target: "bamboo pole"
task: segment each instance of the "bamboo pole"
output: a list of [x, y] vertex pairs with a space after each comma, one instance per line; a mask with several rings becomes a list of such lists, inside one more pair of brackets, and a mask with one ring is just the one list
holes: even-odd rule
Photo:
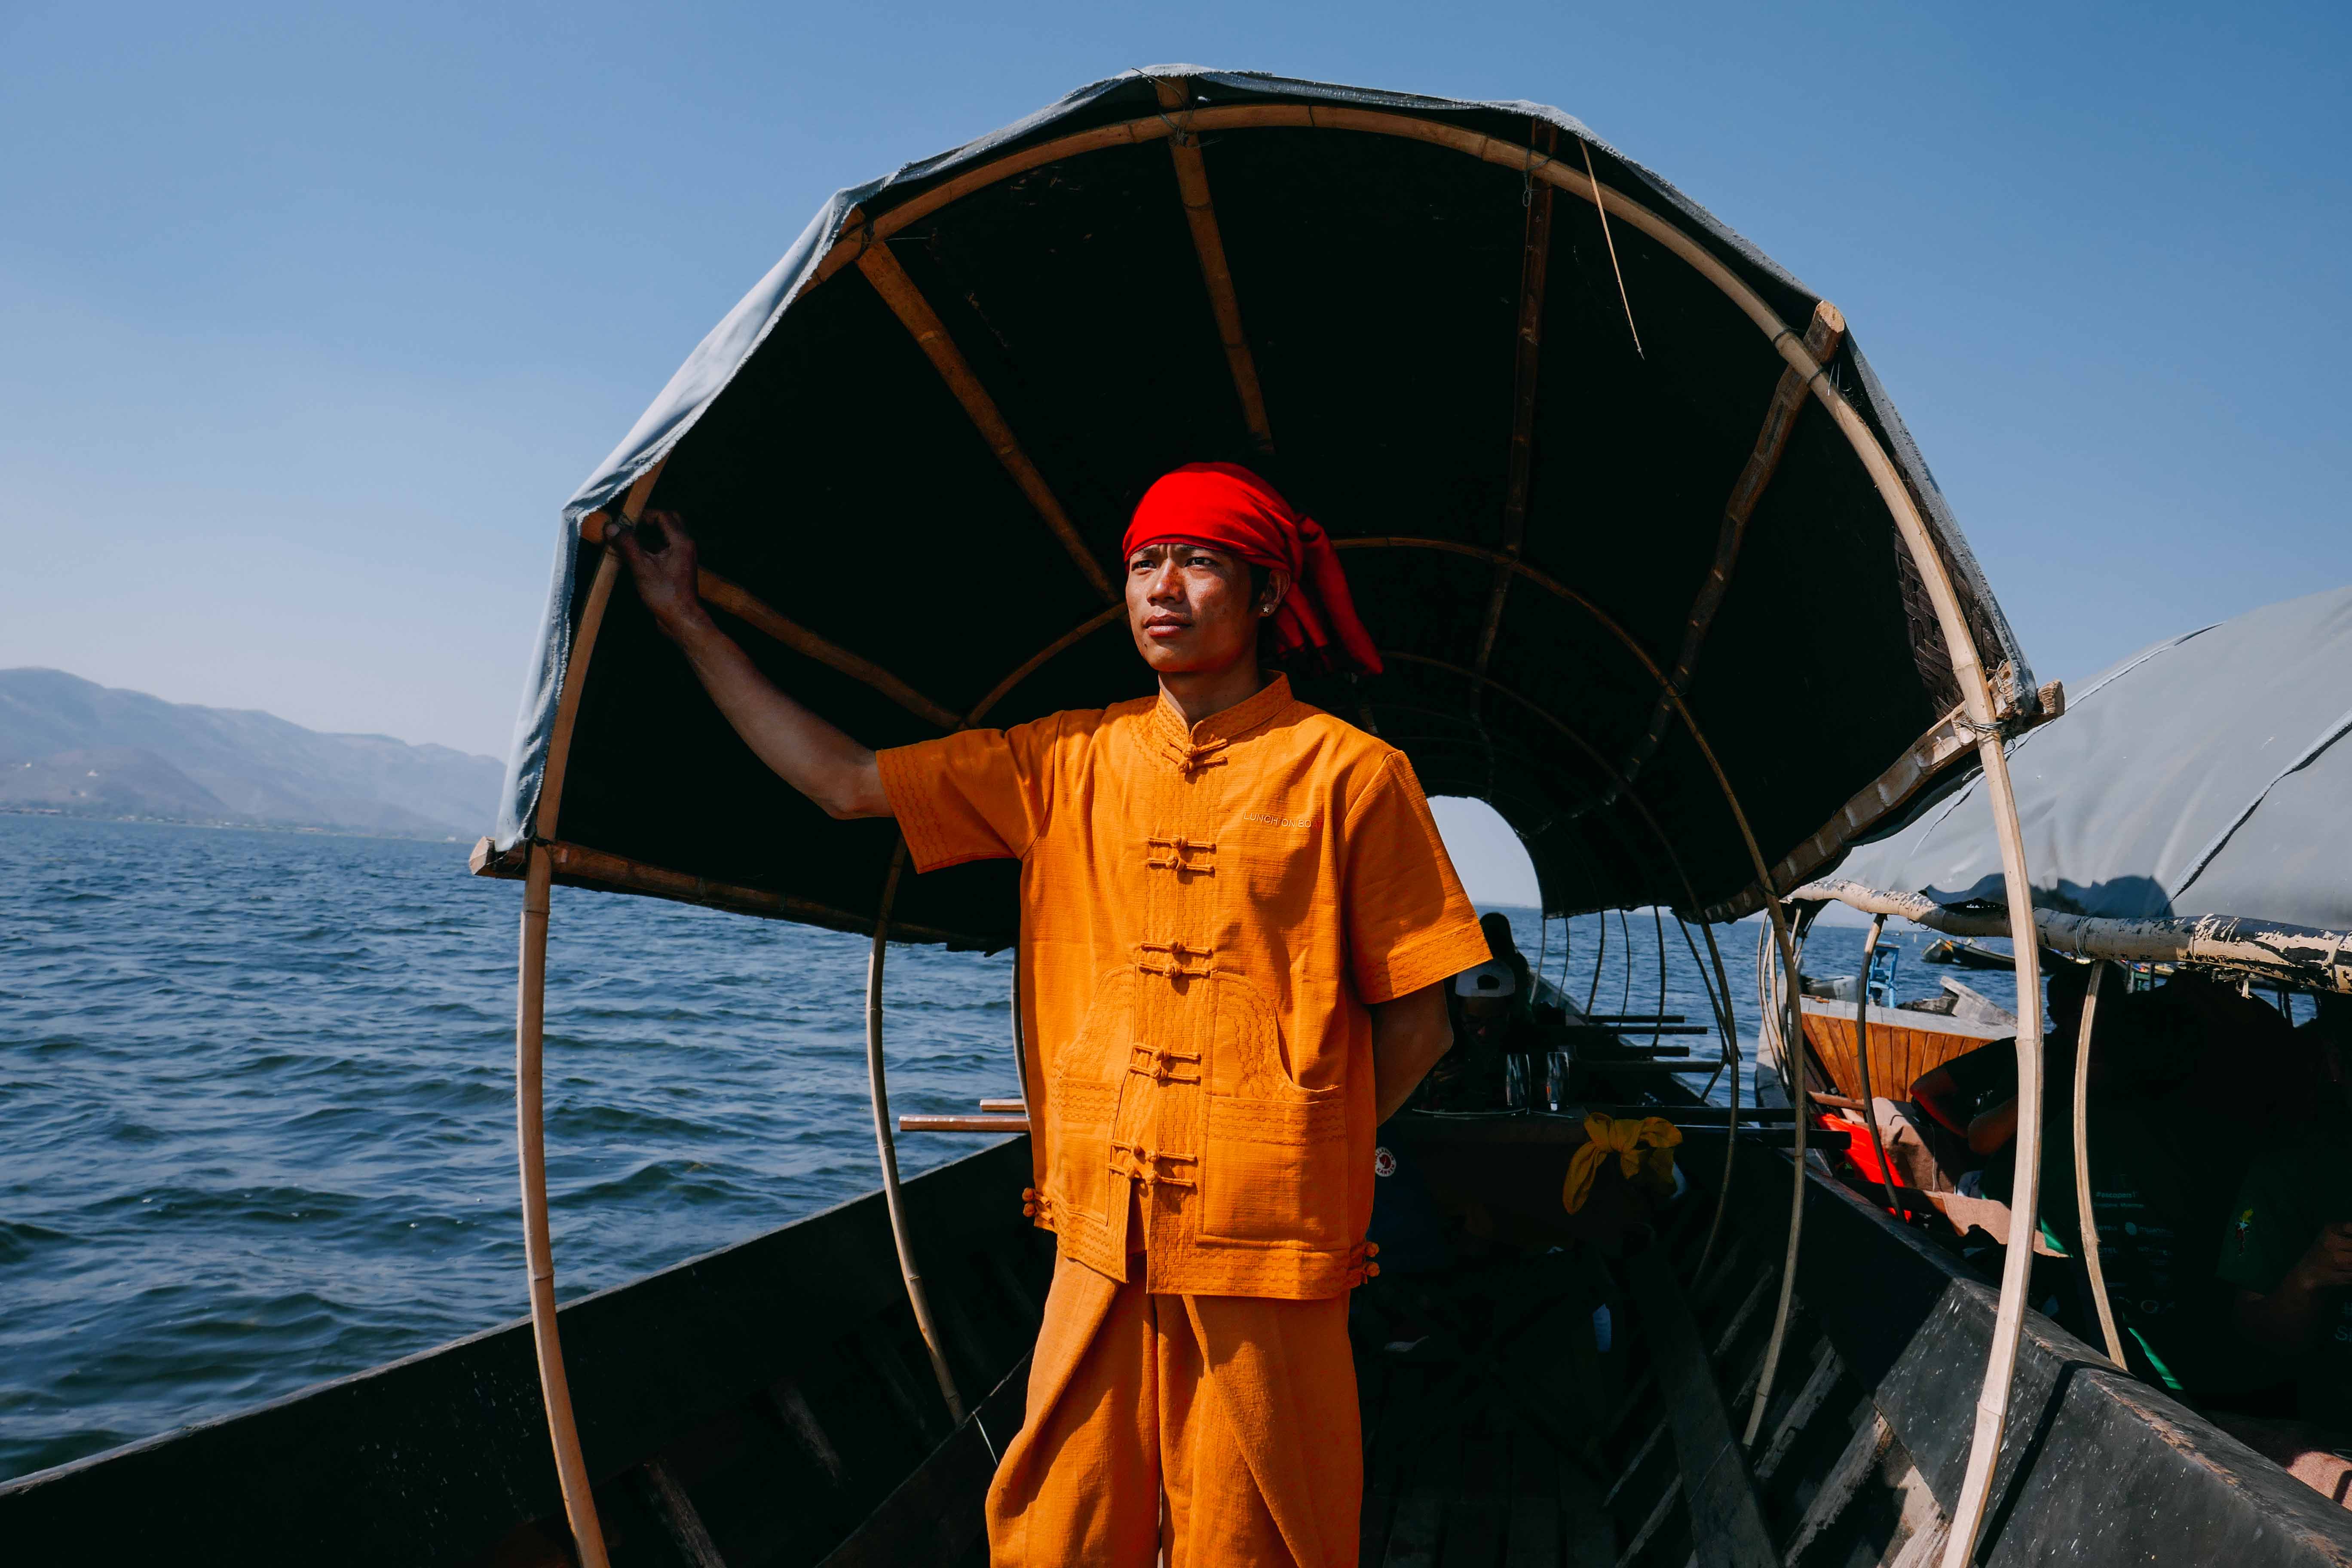
[[[1793, 1174], [1789, 1236], [1782, 1265], [1775, 1315], [1742, 1442], [1743, 1447], [1752, 1447], [1761, 1427], [1786, 1341], [1788, 1324], [1793, 1307], [1796, 1269], [1801, 1252], [1808, 1173], [1808, 1133], [1810, 1120], [1800, 1094], [1792, 1094]], [[1799, 1010], [1800, 972], [1795, 942], [1788, 923], [1784, 903], [1765, 882], [1762, 887], [1765, 910], [1787, 978], [1782, 989], [1786, 1005], [1784, 1069], [1800, 1085], [1803, 1079], [1801, 1020]], [[1767, 874], [1751, 836], [1749, 843], [1759, 868], [1759, 882]]]
[[1025, 1133], [1031, 1131], [1031, 1121], [1025, 1112], [983, 1113], [977, 1114], [902, 1114], [897, 1120], [897, 1130], [905, 1132], [955, 1133]]
[[2073, 1112], [2074, 1158], [2079, 1235], [2090, 1288], [2108, 1356], [2119, 1370], [2126, 1367], [2126, 1355], [2106, 1289], [2095, 1209], [2088, 1145], [2088, 1097], [2094, 1023], [2103, 981], [2111, 964], [2104, 960], [2094, 965], [2084, 1002], [2078, 1037]]
[[1584, 1009], [1588, 1015], [1592, 1009], [1606, 953], [1606, 913], [1602, 911], [1598, 921], [1598, 945], [1596, 949], [1592, 975], [1588, 987], [1588, 995]]
[[966, 1412], [945, 1353], [914, 1253], [897, 1158], [887, 1099], [887, 1071], [883, 1051], [883, 979], [891, 908], [906, 861], [906, 846], [902, 837], [894, 849], [874, 924], [866, 990], [866, 1034], [869, 1094], [888, 1218], [908, 1300], [952, 1423], [961, 1426]]
[[1859, 1093], [1871, 1145], [1877, 1161], [1890, 1213], [1899, 1219], [1904, 1212], [1895, 1192], [1883, 1139], [1876, 1121], [1867, 1041], [1870, 973], [1875, 950], [1884, 930], [1885, 916], [1874, 916], [1863, 946], [1856, 1017], [1856, 1059], [1860, 1088]]
[[1025, 1027], [1022, 1009], [1022, 991], [1020, 980], [1021, 945], [1017, 931], [1011, 956], [1010, 996], [1011, 1033], [1016, 1068], [1016, 1080], [1021, 1091], [1023, 1114], [1029, 1114], [1038, 1110], [1032, 1097], [1031, 1081], [1027, 1069]]
[[[608, 1568], [609, 1561], [572, 1408], [558, 1326], [545, 1172], [543, 1091], [544, 996], [552, 863], [545, 843], [556, 831], [579, 705], [589, 663], [619, 571], [619, 555], [609, 548], [603, 552], [569, 649], [531, 826], [520, 938], [517, 1025], [517, 1105], [518, 1154], [530, 1308], [535, 1354], [560, 1488], [581, 1568]], [[624, 519], [635, 521], [658, 479], [663, 464], [657, 461], [632, 485], [623, 506]]]
[[1119, 595], [1043, 476], [1020, 444], [1010, 425], [961, 353], [935, 310], [886, 246], [877, 244], [858, 257], [858, 268], [925, 353], [1006, 472], [1096, 591], [1105, 601], [1117, 604]]
[[[2011, 931], [2015, 951], [2019, 1011], [2016, 1042], [2019, 1074], [2015, 1191], [2000, 1297], [1984, 1381], [1979, 1398], [1970, 1456], [1947, 1542], [1943, 1568], [1968, 1568], [1982, 1530], [2004, 1432], [2026, 1305], [2033, 1232], [2037, 1223], [2042, 1123], [2042, 1004], [2034, 914], [2021, 829], [1995, 700], [1948, 566], [1905, 480], [1858, 413], [1815, 366], [1808, 384], [1844, 432], [1896, 521], [1898, 532], [1927, 591], [1952, 664], [1954, 680], [1978, 741], [1989, 805], [2000, 844]], [[1783, 331], [1775, 343], [1793, 365], [1809, 355]]]
[[[1995, 701], [1948, 569], [1904, 479], [1864, 421], [1794, 335], [1749, 289], [1679, 232], [1643, 209], [1627, 216], [1704, 272], [1769, 332], [1785, 361], [1801, 372], [1868, 471], [1929, 595], [1952, 666], [1954, 681], [1976, 735], [2004, 869], [2011, 935], [2018, 952], [2019, 1063], [2018, 1187], [1992, 1346], [1979, 1402], [1970, 1458], [1947, 1544], [1944, 1568], [1966, 1568], [1981, 1532], [1994, 1466], [1998, 1460], [2022, 1326], [2038, 1188], [2042, 1127], [2041, 998], [2029, 873]], [[1760, 1416], [1785, 1320], [1791, 1277], [1783, 1279], [1783, 1304], [1750, 1429]], [[1759, 870], [1769, 911], [1776, 908], [1768, 874]], [[1592, 199], [1616, 202], [1595, 186]]]
[[1654, 1049], [1658, 1047], [1664, 1021], [1667, 999], [1667, 955], [1663, 931], [1663, 910], [1654, 902], [1653, 909], [1658, 971], [1658, 997], [1651, 1046]]
[[[2032, 911], [2036, 939], [2041, 946], [2086, 958], [2102, 958], [2120, 963], [2166, 963], [2203, 966], [2297, 985], [2352, 993], [2352, 935], [2253, 919], [2216, 915], [2138, 919], [2088, 917], [2038, 908]], [[2006, 918], [1947, 908], [1919, 894], [1884, 891], [1836, 878], [1810, 882], [1791, 895], [1805, 900], [1835, 900], [1864, 912], [1885, 912], [1944, 933], [1959, 936], [2011, 935]]]
[[[1596, 200], [1595, 205], [1601, 232], [1637, 358], [1644, 358], [1630, 303], [1630, 299], [1610, 228], [1607, 204]], [[1591, 144], [1589, 141], [1578, 139], [1588, 183], [1597, 190], [1599, 185], [1591, 157]]]
[[[963, 723], [961, 715], [925, 696], [887, 669], [837, 645], [791, 620], [735, 583], [706, 569], [698, 572], [697, 594], [705, 603], [722, 610], [806, 658], [824, 664], [880, 693], [898, 705], [943, 729], [954, 730]], [[603, 513], [591, 513], [582, 519], [582, 536], [592, 542], [604, 543], [613, 528]]]
[[[558, 839], [542, 846], [551, 862], [553, 880], [560, 885], [576, 885], [635, 893], [737, 913], [862, 934], [870, 933], [871, 917], [762, 889], [725, 882], [633, 859]], [[903, 940], [937, 943], [954, 951], [992, 951], [1000, 943], [992, 938], [894, 921], [894, 928]], [[511, 853], [499, 857], [487, 837], [477, 844], [470, 861], [475, 875], [511, 879], [526, 874], [527, 857]]]
[[[1686, 618], [1683, 644], [1669, 678], [1678, 692], [1689, 689], [1705, 641], [1727, 592], [1751, 515], [1780, 464], [1807, 395], [1805, 379], [1792, 368], [1784, 369], [1768, 403], [1755, 444], [1724, 505], [1715, 555]], [[1845, 331], [1845, 321], [1834, 306], [1825, 300], [1817, 303], [1804, 338], [1806, 350], [1825, 364], [1840, 352]], [[1670, 707], [1662, 697], [1654, 705], [1649, 724], [1622, 768], [1629, 781], [1637, 776], [1664, 738], [1673, 720]]]
[[[1858, 792], [1820, 829], [1775, 867], [1775, 882], [1792, 886], [1834, 858], [1838, 850], [1864, 828], [1887, 816], [1955, 759], [1976, 745], [1976, 735], [1964, 706], [1955, 706], [1875, 779]], [[2040, 687], [2035, 713], [2023, 718], [2004, 708], [1999, 715], [2004, 724], [2014, 731], [2041, 725], [2063, 715], [2066, 698], [2062, 682], [2051, 681]], [[1987, 929], [1991, 934], [2007, 934], [2006, 921], [1996, 921]], [[1722, 906], [1722, 918], [1738, 918], [1731, 909]]]
[[[1203, 155], [1197, 136], [1186, 132], [1171, 135], [1169, 143], [1180, 193], [1244, 425], [1260, 449], [1270, 452], [1275, 445], [1253, 351], [1242, 323], [1237, 299], [1209, 184]], [[1188, 93], [1183, 79], [1154, 79], [1155, 92], [1162, 110], [1181, 110]]]
[[[1505, 552], [1516, 557], [1523, 549], [1533, 474], [1533, 428], [1537, 408], [1546, 289], [1549, 272], [1555, 187], [1524, 175], [1525, 230], [1514, 357], [1513, 412], [1502, 519], [1502, 540]], [[1513, 577], [1509, 572], [1496, 569], [1479, 637], [1475, 668], [1482, 676], [1488, 669]], [[1557, 127], [1537, 121], [1530, 124], [1528, 160], [1530, 170], [1541, 137], [1544, 155], [1556, 151]]]
[[1691, 1277], [1694, 1285], [1701, 1277], [1716, 1246], [1732, 1188], [1732, 1167], [1738, 1145], [1740, 1080], [1739, 1059], [1735, 1017], [1732, 1012], [1728, 982], [1711, 923], [1700, 921], [1722, 999], [1717, 1004], [1714, 987], [1710, 987], [1710, 1002], [1718, 1008], [1718, 1020], [1726, 1045], [1726, 1058], [1731, 1079], [1724, 1169], [1715, 1213], [1710, 1218], [1708, 1231]]
[[1630, 931], [1630, 921], [1624, 909], [1621, 906], [1618, 910], [1622, 943], [1623, 951], [1621, 960], [1622, 981], [1620, 1012], [1621, 1016], [1630, 1008], [1630, 997], [1633, 976], [1633, 946]]
[[2014, 795], [1981, 671], [1972, 668], [1975, 708], [1986, 735], [1980, 747], [2002, 857], [2016, 962], [2019, 1015], [2016, 1041], [2019, 1078], [2013, 1208], [1992, 1342], [1978, 1405], [1970, 1454], [1943, 1557], [1943, 1568], [1969, 1568], [1990, 1506], [1991, 1480], [2001, 1449], [2025, 1310], [2039, 1203], [2042, 1103], [2041, 987], [2029, 881]]
[[531, 847], [522, 907], [517, 1031], [517, 1120], [529, 1300], [536, 1361], [563, 1505], [582, 1568], [607, 1568], [608, 1559], [581, 1447], [560, 1342], [546, 1193], [542, 1073], [545, 974], [550, 907], [550, 861], [543, 847]]

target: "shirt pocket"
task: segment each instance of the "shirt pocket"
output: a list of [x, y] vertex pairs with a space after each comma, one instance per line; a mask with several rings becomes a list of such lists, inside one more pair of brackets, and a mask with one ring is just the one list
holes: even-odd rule
[[1056, 1216], [1067, 1212], [1097, 1226], [1108, 1225], [1110, 1200], [1110, 1144], [1133, 1037], [1135, 975], [1131, 967], [1121, 965], [1097, 977], [1094, 1000], [1076, 1035], [1057, 1053], [1049, 1101], [1046, 1132], [1046, 1183]]
[[1276, 1016], [1260, 992], [1235, 975], [1219, 974], [1215, 1024], [1205, 1100], [1198, 1234], [1203, 1241], [1322, 1251], [1344, 1249], [1349, 1197], [1348, 1123], [1343, 1085], [1310, 1090], [1292, 1081], [1286, 1068]]

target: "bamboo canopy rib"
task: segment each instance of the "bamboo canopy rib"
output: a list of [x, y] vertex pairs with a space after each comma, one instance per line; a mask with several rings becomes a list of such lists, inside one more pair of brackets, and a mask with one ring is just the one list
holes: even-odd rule
[[[761, 889], [645, 864], [560, 839], [536, 847], [544, 851], [555, 884], [630, 892], [760, 918], [785, 920], [835, 931], [867, 935], [872, 926], [871, 917]], [[476, 844], [469, 861], [473, 874], [511, 879], [525, 875], [527, 855], [501, 854], [487, 837]], [[900, 941], [938, 943], [957, 951], [975, 944], [957, 932], [893, 921], [893, 932]]]
[[[1550, 240], [1554, 187], [1529, 177], [1522, 193], [1527, 210], [1514, 357], [1513, 405], [1507, 484], [1501, 512], [1503, 552], [1515, 558], [1522, 552], [1534, 467], [1534, 439], [1545, 296], [1550, 267]], [[1497, 567], [1482, 626], [1475, 668], [1483, 676], [1489, 666], [1512, 580], [1509, 571]], [[1557, 128], [1547, 125], [1531, 129], [1530, 163], [1538, 139], [1547, 156], [1557, 149]]]
[[[1237, 297], [1214, 207], [1199, 138], [1187, 132], [1171, 136], [1169, 143], [1181, 196], [1243, 417], [1257, 447], [1271, 453], [1275, 440], [1251, 345], [1244, 329]], [[1155, 79], [1154, 86], [1162, 110], [1181, 110], [1188, 94], [1181, 79]]]
[[[1675, 691], [1688, 692], [1706, 635], [1726, 596], [1750, 516], [1785, 456], [1794, 425], [1806, 402], [1807, 384], [1793, 366], [1783, 371], [1772, 395], [1754, 447], [1727, 501], [1713, 562], [1689, 615], [1681, 650], [1668, 680]], [[1823, 365], [1832, 361], [1843, 341], [1845, 325], [1843, 314], [1825, 300], [1816, 305], [1803, 341], [1806, 352]], [[1622, 769], [1628, 781], [1637, 776], [1667, 731], [1672, 715], [1663, 697], [1655, 706], [1648, 727]]]
[[[708, 570], [698, 571], [697, 594], [705, 602], [751, 626], [794, 651], [824, 664], [874, 689], [907, 710], [945, 730], [960, 728], [963, 720], [952, 710], [930, 700], [885, 668], [840, 647], [789, 619], [736, 584]], [[607, 538], [606, 520], [599, 512], [583, 520], [583, 537], [600, 544]]]
[[1022, 447], [1011, 427], [929, 304], [886, 246], [877, 245], [858, 257], [859, 268], [922, 349], [1008, 474], [1098, 594], [1107, 601], [1118, 598], [1108, 577], [1038, 469]]
[[[1775, 869], [1776, 883], [1793, 888], [1836, 856], [1838, 850], [1868, 826], [1893, 814], [1958, 758], [1974, 750], [1979, 740], [1962, 708], [1955, 707], [1877, 778], [1854, 795], [1831, 821], [1792, 852]], [[2066, 699], [2063, 684], [2053, 681], [2040, 688], [2035, 710], [2027, 716], [2010, 705], [1999, 710], [2003, 729], [2017, 733], [2063, 715]], [[1738, 918], [1711, 913], [1709, 918]]]

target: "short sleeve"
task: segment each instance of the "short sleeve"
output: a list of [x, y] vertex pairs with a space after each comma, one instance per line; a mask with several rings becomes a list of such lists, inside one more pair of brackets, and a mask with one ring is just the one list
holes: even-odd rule
[[2279, 1155], [2258, 1160], [2242, 1182], [2224, 1230], [2217, 1272], [2224, 1281], [2263, 1295], [2273, 1290], [2309, 1245], [2316, 1227], [2287, 1196], [2296, 1184], [2280, 1178], [2288, 1174]]
[[919, 873], [970, 861], [1023, 857], [1044, 827], [1049, 795], [1050, 735], [1035, 723], [1009, 731], [976, 730], [876, 753], [882, 784]]
[[1402, 753], [1391, 752], [1350, 809], [1343, 830], [1344, 916], [1352, 973], [1360, 997], [1369, 1004], [1388, 1002], [1488, 961], [1491, 951], [1444, 847], [1419, 783]]

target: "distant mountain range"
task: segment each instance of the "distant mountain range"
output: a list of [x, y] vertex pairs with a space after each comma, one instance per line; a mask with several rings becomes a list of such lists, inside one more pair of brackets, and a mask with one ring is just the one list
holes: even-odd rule
[[35, 811], [84, 816], [306, 828], [436, 839], [470, 839], [492, 826], [505, 769], [500, 761], [435, 745], [412, 745], [383, 735], [320, 733], [262, 712], [174, 704], [143, 693], [103, 687], [57, 669], [0, 669], [0, 811]]

